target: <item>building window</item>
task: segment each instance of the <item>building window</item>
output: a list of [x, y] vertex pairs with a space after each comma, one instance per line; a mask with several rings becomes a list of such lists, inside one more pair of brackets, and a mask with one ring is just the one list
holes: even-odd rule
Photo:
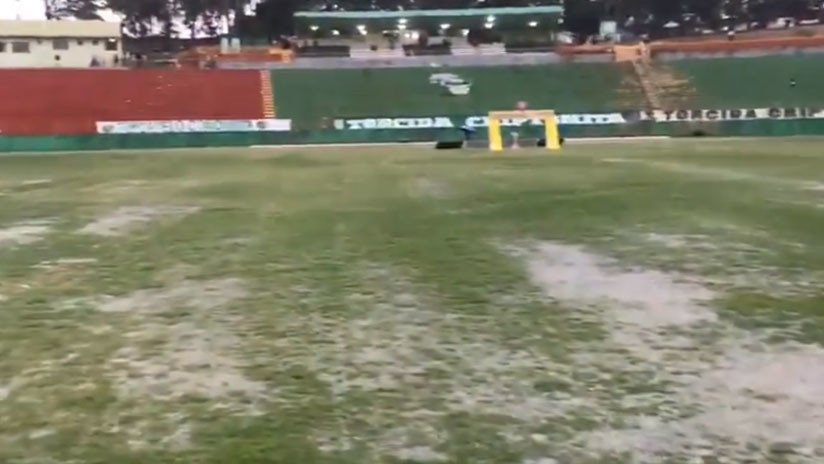
[[11, 47], [12, 53], [30, 53], [30, 46], [29, 42], [23, 41], [15, 41], [11, 43]]
[[77, 40], [77, 44], [79, 45], [83, 45], [84, 43], [84, 41], [82, 40]]
[[60, 38], [53, 40], [53, 49], [58, 50], [68, 50], [69, 48], [69, 43], [68, 39]]
[[93, 39], [91, 42], [92, 45], [97, 45], [99, 44], [99, 40], [97, 39]]
[[0, 53], [2, 53], [6, 51], [6, 43], [4, 42], [0, 42]]
[[108, 39], [105, 44], [105, 50], [108, 51], [117, 51], [118, 49], [118, 40], [116, 39]]

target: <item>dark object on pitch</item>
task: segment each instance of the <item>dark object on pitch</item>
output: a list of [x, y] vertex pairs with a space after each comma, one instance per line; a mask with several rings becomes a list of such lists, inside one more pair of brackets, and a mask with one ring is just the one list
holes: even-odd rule
[[[541, 138], [537, 140], [536, 146], [539, 147], [546, 147], [546, 140], [545, 138]], [[560, 145], [563, 146], [565, 142], [565, 138], [560, 136], [559, 141]]]
[[459, 149], [463, 148], [464, 144], [464, 140], [442, 140], [436, 142], [435, 149]]

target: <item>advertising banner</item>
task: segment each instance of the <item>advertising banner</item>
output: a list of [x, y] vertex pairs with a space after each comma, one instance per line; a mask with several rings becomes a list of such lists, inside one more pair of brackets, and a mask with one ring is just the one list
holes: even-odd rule
[[255, 119], [251, 120], [179, 120], [157, 121], [119, 121], [115, 122], [101, 121], [96, 123], [97, 134], [120, 134], [153, 133], [163, 134], [174, 133], [199, 133], [240, 132], [285, 132], [291, 130], [291, 120], [285, 119]]
[[824, 119], [824, 110], [816, 108], [776, 108], [736, 109], [675, 110], [666, 110], [644, 111], [639, 112], [639, 120], [661, 122], [684, 121], [727, 121], [738, 120], [793, 119]]
[[[488, 127], [488, 116], [443, 116], [421, 117], [398, 117], [358, 118], [336, 119], [334, 123], [335, 128], [341, 130], [407, 129], [458, 128], [466, 127], [471, 128]], [[621, 112], [609, 113], [559, 114], [558, 119], [560, 125], [585, 125], [618, 124], [626, 123], [627, 121]], [[518, 118], [502, 119], [502, 125], [508, 127], [519, 126], [527, 122], [536, 125], [542, 125], [544, 120], [538, 119]]]
[[[779, 108], [732, 109], [664, 110], [656, 110], [652, 111], [640, 110], [606, 113], [557, 114], [558, 120], [560, 126], [614, 125], [645, 121], [650, 122], [699, 122], [749, 120], [763, 120], [824, 119], [824, 110], [816, 108]], [[333, 126], [339, 130], [411, 129], [468, 128], [483, 128], [488, 126], [488, 116], [429, 116], [425, 117], [381, 117], [336, 119]], [[543, 121], [539, 119], [514, 118], [501, 120], [503, 126], [519, 126], [527, 122], [534, 125], [542, 125]]]

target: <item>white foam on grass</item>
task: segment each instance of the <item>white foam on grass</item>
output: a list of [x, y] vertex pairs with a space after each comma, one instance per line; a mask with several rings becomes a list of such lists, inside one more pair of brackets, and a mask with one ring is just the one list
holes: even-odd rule
[[393, 455], [398, 459], [402, 461], [421, 463], [431, 463], [444, 462], [448, 460], [448, 456], [442, 453], [438, 452], [427, 446], [414, 446], [416, 447], [402, 448], [397, 450]]
[[133, 231], [144, 227], [153, 222], [166, 218], [182, 217], [196, 212], [200, 209], [196, 207], [160, 205], [162, 206], [130, 206], [118, 208], [105, 215], [98, 218], [80, 229], [77, 233], [109, 237], [113, 237], [125, 235]]
[[98, 303], [97, 308], [100, 312], [111, 313], [134, 313], [149, 314], [167, 312], [170, 308], [181, 307], [187, 307], [205, 311], [216, 309], [247, 295], [246, 287], [241, 279], [233, 278], [220, 279], [203, 281], [191, 280], [184, 280], [164, 288], [139, 290], [129, 294], [116, 297], [110, 296], [102, 297]]
[[[443, 308], [422, 289], [411, 283], [404, 273], [389, 266], [368, 265], [366, 270], [356, 273], [362, 277], [362, 293], [353, 293], [343, 302], [348, 306], [347, 317], [324, 316], [316, 313], [302, 314], [281, 328], [284, 334], [276, 343], [287, 365], [294, 364], [313, 371], [319, 379], [327, 384], [333, 398], [344, 404], [350, 398], [365, 394], [383, 406], [370, 409], [361, 418], [377, 429], [368, 441], [378, 455], [407, 459], [417, 456], [424, 461], [438, 461], [445, 457], [438, 450], [446, 444], [441, 421], [450, 414], [467, 414], [505, 418], [525, 433], [528, 428], [564, 414], [569, 406], [564, 399], [535, 387], [536, 378], [546, 379], [546, 372], [556, 372], [561, 368], [544, 354], [505, 346], [485, 330], [472, 329], [480, 323], [467, 314]], [[347, 432], [348, 426], [340, 429], [319, 431], [314, 439], [326, 449], [332, 449]], [[350, 437], [358, 442], [367, 438], [362, 435]], [[312, 296], [301, 289], [300, 298]]]
[[34, 220], [32, 221], [26, 221], [13, 224], [5, 228], [0, 228], [0, 248], [11, 246], [32, 244], [41, 240], [50, 231], [53, 220]]
[[42, 261], [32, 267], [42, 269], [50, 269], [62, 267], [86, 265], [96, 263], [98, 259], [92, 258], [58, 258], [60, 259]]
[[[694, 278], [627, 266], [579, 247], [555, 243], [539, 243], [515, 252], [526, 260], [530, 278], [550, 298], [575, 311], [577, 317], [601, 322], [608, 331], [607, 345], [626, 351], [626, 356], [605, 355], [604, 347], [581, 345], [583, 351], [576, 357], [577, 369], [623, 372], [645, 371], [654, 375], [662, 390], [658, 393], [619, 392], [623, 406], [659, 412], [622, 418], [629, 426], [616, 429], [605, 427], [579, 435], [568, 444], [583, 453], [628, 453], [637, 463], [657, 463], [667, 454], [686, 456], [718, 455], [737, 460], [761, 459], [778, 445], [794, 454], [798, 462], [814, 463], [816, 454], [824, 455], [824, 429], [820, 428], [824, 415], [824, 351], [819, 345], [771, 344], [764, 341], [768, 334], [749, 333], [719, 320], [712, 306], [715, 293]], [[598, 414], [610, 414], [606, 405], [593, 413]]]
[[52, 183], [52, 179], [42, 178], [44, 179], [33, 179], [25, 180], [20, 183], [21, 186], [28, 186], [26, 187], [35, 186], [39, 186], [48, 185]]
[[[135, 426], [127, 432], [127, 441], [133, 449], [161, 448], [166, 449], [184, 449], [190, 447], [192, 423], [184, 406], [188, 398], [201, 398], [209, 408], [224, 414], [254, 416], [261, 414], [259, 405], [274, 396], [274, 390], [264, 382], [249, 377], [245, 371], [248, 366], [242, 341], [236, 332], [240, 323], [228, 310], [232, 304], [248, 295], [246, 285], [241, 279], [229, 278], [201, 281], [187, 279], [177, 267], [160, 274], [166, 278], [164, 287], [138, 290], [129, 294], [67, 302], [64, 309], [75, 307], [90, 307], [118, 318], [128, 329], [122, 333], [123, 345], [113, 353], [106, 365], [107, 373], [118, 396], [131, 402], [161, 408], [166, 415], [142, 416], [139, 411], [129, 411], [130, 417], [135, 417]], [[188, 309], [170, 319], [170, 312]]]
[[449, 196], [451, 189], [448, 183], [442, 180], [425, 177], [419, 177], [407, 183], [405, 186], [409, 196], [415, 198], [445, 198]]
[[[195, 396], [219, 401], [217, 406], [234, 409], [238, 404], [231, 404], [227, 401], [234, 396], [252, 400], [260, 398], [267, 392], [266, 384], [248, 378], [242, 371], [243, 364], [239, 358], [239, 343], [236, 337], [230, 333], [213, 327], [207, 330], [191, 323], [181, 323], [173, 325], [147, 325], [125, 335], [131, 342], [116, 353], [110, 361], [110, 365], [117, 390], [121, 396], [138, 399], [142, 398], [167, 401], [174, 401], [186, 396]], [[139, 348], [139, 341], [151, 341], [159, 338], [160, 349], [149, 355]]]
[[[127, 344], [116, 353], [109, 364], [121, 394], [132, 398], [148, 397], [170, 401], [185, 395], [193, 395], [215, 399], [228, 397], [239, 393], [251, 397], [259, 397], [265, 390], [265, 385], [247, 378], [241, 371], [242, 363], [238, 360], [239, 341], [231, 332], [222, 329], [223, 325], [207, 324], [214, 312], [248, 295], [244, 281], [234, 278], [206, 281], [183, 280], [162, 288], [139, 290], [125, 296], [104, 298], [98, 302], [97, 309], [102, 312], [135, 316], [141, 322], [135, 330], [126, 334]], [[200, 312], [185, 320], [172, 325], [152, 318], [178, 308], [191, 308]], [[159, 345], [159, 352], [148, 355], [142, 345]]]

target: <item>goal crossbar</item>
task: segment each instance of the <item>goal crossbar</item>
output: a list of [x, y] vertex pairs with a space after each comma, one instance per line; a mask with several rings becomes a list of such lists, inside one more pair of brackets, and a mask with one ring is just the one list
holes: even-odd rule
[[520, 120], [524, 121], [532, 119], [539, 119], [543, 121], [544, 125], [544, 133], [546, 144], [546, 149], [555, 151], [561, 149], [560, 137], [558, 127], [556, 113], [552, 110], [518, 110], [514, 111], [493, 111], [488, 113], [489, 127], [489, 150], [496, 152], [503, 151], [502, 120]]

